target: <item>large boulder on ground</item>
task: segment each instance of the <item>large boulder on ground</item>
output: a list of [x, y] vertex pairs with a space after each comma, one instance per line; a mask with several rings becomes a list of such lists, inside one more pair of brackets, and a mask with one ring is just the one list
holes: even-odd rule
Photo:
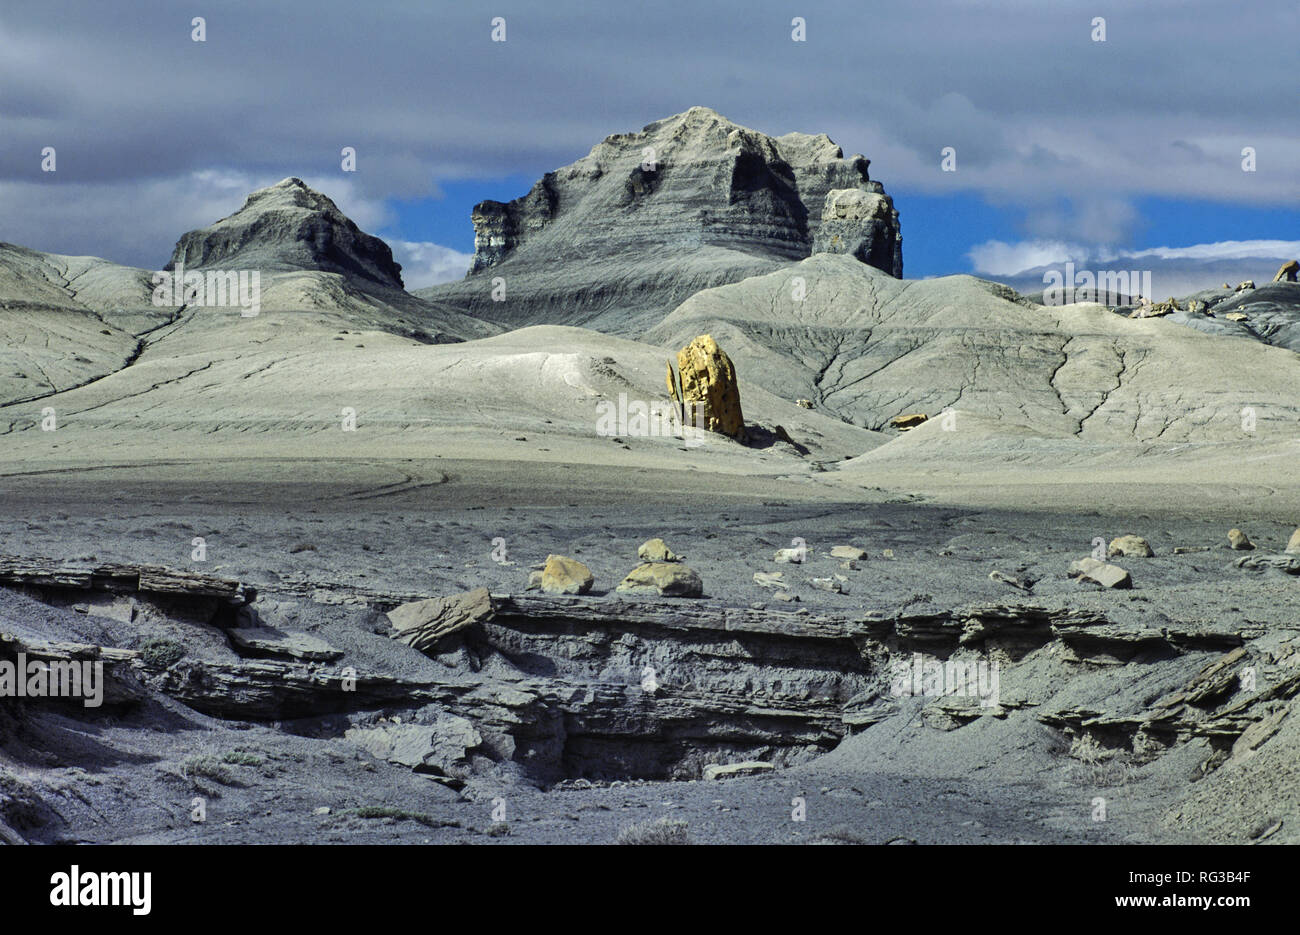
[[1237, 528], [1233, 528], [1228, 533], [1228, 538], [1230, 549], [1244, 551], [1253, 550], [1255, 546], [1244, 532]]
[[677, 354], [683, 402], [687, 407], [687, 423], [743, 441], [745, 433], [737, 377], [731, 360], [710, 335], [705, 334], [694, 339]]
[[377, 758], [421, 772], [450, 777], [467, 777], [470, 772], [470, 752], [482, 744], [483, 738], [473, 724], [464, 718], [443, 711], [431, 725], [385, 723], [375, 727], [348, 729], [344, 738]]
[[681, 563], [651, 562], [643, 564], [632, 570], [616, 589], [621, 592], [657, 594], [661, 596], [700, 597], [703, 593], [702, 581], [696, 572]]
[[1090, 581], [1108, 588], [1129, 588], [1132, 584], [1131, 578], [1128, 572], [1118, 566], [1099, 561], [1090, 557], [1085, 557], [1071, 563], [1069, 570], [1070, 576]]
[[548, 556], [541, 578], [541, 587], [544, 592], [555, 594], [585, 594], [590, 590], [594, 582], [594, 578], [590, 570], [585, 564], [569, 557], [552, 554]]
[[669, 548], [662, 538], [653, 538], [642, 544], [638, 549], [638, 558], [645, 562], [674, 562], [679, 561], [679, 557]]
[[1109, 545], [1107, 553], [1108, 557], [1122, 556], [1129, 557], [1152, 557], [1154, 553], [1149, 544], [1144, 538], [1134, 535], [1123, 535], [1112, 540]]
[[443, 639], [476, 623], [490, 618], [494, 612], [488, 588], [479, 588], [465, 593], [407, 603], [388, 611], [388, 619], [396, 631], [393, 638], [423, 652], [429, 652]]
[[1300, 553], [1300, 528], [1297, 528], [1292, 534], [1289, 539], [1285, 551], [1288, 553]]

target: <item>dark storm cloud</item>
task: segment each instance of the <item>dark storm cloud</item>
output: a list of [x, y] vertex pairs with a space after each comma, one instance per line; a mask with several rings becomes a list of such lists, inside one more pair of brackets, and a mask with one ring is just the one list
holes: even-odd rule
[[[863, 151], [886, 187], [941, 191], [960, 186], [1031, 206], [1051, 194], [1119, 200], [1151, 193], [1259, 201], [1297, 197], [1300, 143], [1280, 115], [1294, 106], [1295, 3], [1269, 0], [1246, 9], [1209, 0], [1116, 4], [1092, 2], [819, 2], [497, 3], [198, 2], [6, 4], [0, 15], [0, 237], [51, 250], [92, 252], [143, 264], [189, 226], [212, 221], [198, 211], [237, 209], [242, 195], [227, 189], [296, 175], [321, 179], [344, 208], [383, 221], [382, 200], [436, 194], [438, 179], [538, 174], [579, 157], [602, 138], [702, 103], [765, 133], [826, 132], [849, 152]], [[939, 173], [939, 150], [950, 145], [959, 151], [957, 179]], [[1258, 175], [1240, 172], [1240, 149], [1248, 144], [1261, 152]], [[357, 147], [359, 172], [346, 176], [338, 170], [342, 146]], [[40, 151], [49, 145], [58, 151], [58, 173], [40, 173]], [[507, 43], [491, 43], [489, 19], [507, 18]], [[1107, 42], [1090, 41], [1092, 17], [1107, 17]], [[206, 18], [207, 42], [191, 42], [191, 17]], [[807, 43], [790, 41], [793, 16], [807, 20]]]

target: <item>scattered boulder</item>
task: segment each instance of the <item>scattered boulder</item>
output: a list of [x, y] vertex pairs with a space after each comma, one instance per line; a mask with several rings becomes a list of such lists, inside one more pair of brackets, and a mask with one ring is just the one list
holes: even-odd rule
[[746, 761], [732, 764], [710, 764], [705, 766], [702, 772], [702, 779], [710, 781], [769, 772], [774, 770], [774, 764], [758, 761]]
[[1247, 280], [1239, 283], [1236, 287], [1234, 291], [1239, 292], [1250, 290], [1254, 290], [1256, 286], [1253, 280]]
[[785, 548], [777, 551], [774, 556], [775, 563], [794, 563], [799, 564], [805, 562], [807, 549], [803, 548]]
[[1132, 583], [1130, 573], [1116, 565], [1099, 561], [1090, 557], [1086, 557], [1070, 563], [1069, 572], [1070, 576], [1085, 579], [1109, 588], [1122, 589], [1131, 587]]
[[1259, 555], [1247, 555], [1233, 561], [1233, 567], [1256, 571], [1278, 571], [1293, 575], [1300, 575], [1300, 557], [1284, 554], [1263, 554]]
[[662, 538], [653, 538], [642, 544], [638, 549], [638, 558], [646, 562], [675, 562], [680, 560], [678, 556], [670, 550]]
[[784, 576], [782, 572], [756, 572], [753, 576], [754, 583], [763, 588], [770, 589], [777, 589], [785, 586]]
[[831, 548], [830, 553], [831, 557], [840, 559], [857, 560], [862, 560], [867, 558], [868, 553], [864, 550], [855, 546], [843, 545], [839, 545]]
[[695, 571], [680, 563], [650, 562], [643, 564], [632, 570], [617, 587], [617, 591], [631, 593], [651, 593], [663, 596], [686, 597], [701, 597], [703, 593], [702, 581]]
[[1297, 528], [1291, 535], [1285, 549], [1286, 553], [1300, 553], [1300, 528]]
[[1138, 318], [1161, 317], [1180, 310], [1177, 301], [1171, 297], [1164, 302], [1158, 303], [1152, 303], [1148, 300], [1144, 300], [1139, 306], [1130, 313], [1129, 318]]
[[553, 554], [548, 556], [545, 566], [541, 574], [541, 588], [545, 593], [574, 595], [587, 593], [594, 583], [594, 578], [589, 568], [584, 564], [572, 558]]
[[401, 724], [384, 724], [371, 728], [353, 728], [346, 731], [345, 738], [377, 758], [421, 772], [450, 777], [465, 778], [470, 774], [469, 752], [483, 744], [483, 738], [469, 720], [443, 711], [433, 725]]
[[388, 619], [396, 631], [393, 638], [423, 652], [429, 652], [441, 639], [481, 621], [490, 619], [494, 612], [488, 588], [479, 588], [460, 594], [407, 603], [387, 612]]
[[911, 413], [896, 416], [890, 420], [890, 426], [901, 431], [906, 431], [928, 421], [928, 415], [924, 413]]
[[319, 638], [303, 632], [285, 632], [272, 628], [244, 627], [226, 631], [237, 652], [244, 656], [280, 658], [306, 662], [329, 662], [341, 658], [345, 653]]
[[1109, 545], [1107, 555], [1109, 557], [1121, 556], [1128, 557], [1153, 557], [1154, 553], [1149, 544], [1144, 538], [1134, 535], [1123, 535], [1112, 540]]
[[835, 593], [844, 593], [843, 581], [844, 582], [843, 576], [836, 575], [836, 576], [824, 578], [812, 578], [808, 579], [808, 583], [815, 588], [828, 591]]
[[1237, 528], [1233, 528], [1228, 533], [1228, 539], [1230, 548], [1234, 550], [1245, 551], [1253, 550], [1255, 546], [1244, 532]]
[[1249, 320], [1247, 315], [1243, 313], [1234, 311], [1227, 313], [1224, 317], [1226, 320], [1236, 322], [1241, 322]]
[[800, 398], [796, 400], [796, 405], [802, 408], [807, 409], [813, 409], [813, 403], [809, 400], [805, 398]]
[[1300, 271], [1300, 261], [1294, 259], [1282, 265], [1275, 276], [1272, 282], [1297, 282], [1297, 272]]
[[731, 360], [711, 336], [706, 334], [695, 338], [677, 354], [678, 368], [680, 374], [682, 401], [688, 408], [688, 422], [693, 422], [692, 407], [699, 406], [694, 410], [703, 424], [695, 426], [743, 441], [745, 434], [737, 377]]

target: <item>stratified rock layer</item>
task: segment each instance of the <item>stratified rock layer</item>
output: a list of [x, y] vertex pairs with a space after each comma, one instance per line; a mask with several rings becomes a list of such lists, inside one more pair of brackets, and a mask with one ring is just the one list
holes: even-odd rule
[[185, 233], [180, 239], [166, 268], [172, 271], [179, 263], [188, 268], [206, 267], [271, 270], [301, 269], [340, 273], [398, 289], [403, 287], [399, 265], [393, 259], [391, 249], [384, 241], [361, 231], [328, 197], [306, 186], [299, 178], [289, 178], [269, 187], [251, 193], [240, 210], [206, 228]]
[[[776, 138], [736, 125], [710, 109], [698, 107], [646, 126], [641, 132], [610, 136], [579, 161], [542, 177], [527, 195], [508, 203], [483, 201], [473, 211], [477, 248], [469, 275], [463, 282], [432, 287], [420, 294], [490, 320], [517, 326], [538, 323], [580, 324], [618, 334], [639, 334], [695, 291], [767, 272], [819, 250], [849, 253], [899, 278], [903, 274], [897, 213], [879, 183], [868, 178], [869, 160], [858, 154], [848, 158], [827, 136], [792, 133]], [[493, 281], [504, 280], [505, 300], [493, 301]]]

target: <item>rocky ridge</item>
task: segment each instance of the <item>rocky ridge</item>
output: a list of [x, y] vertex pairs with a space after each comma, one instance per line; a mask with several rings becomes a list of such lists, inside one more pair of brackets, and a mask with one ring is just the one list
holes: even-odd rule
[[[463, 282], [430, 287], [417, 294], [512, 327], [538, 322], [583, 325], [617, 334], [636, 335], [695, 291], [769, 271], [818, 250], [847, 253], [901, 278], [902, 258], [898, 214], [879, 182], [868, 177], [869, 160], [859, 154], [848, 158], [827, 136], [792, 133], [774, 138], [735, 124], [708, 108], [698, 107], [648, 125], [641, 132], [611, 135], [576, 163], [546, 174], [526, 195], [509, 203], [486, 201], [473, 210], [477, 247], [469, 275]], [[498, 280], [504, 280], [504, 298], [492, 295]]]

